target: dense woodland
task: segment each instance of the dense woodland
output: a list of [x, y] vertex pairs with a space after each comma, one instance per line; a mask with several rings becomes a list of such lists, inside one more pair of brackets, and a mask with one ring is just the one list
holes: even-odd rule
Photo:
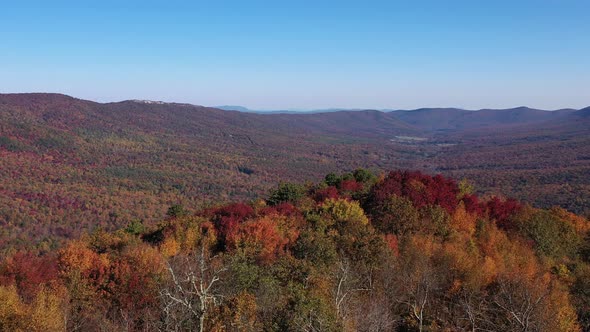
[[26, 250], [13, 250], [0, 261], [0, 331], [288, 331], [590, 331], [590, 222], [561, 208], [539, 209], [512, 199], [476, 195], [471, 183], [418, 172], [398, 171], [377, 175], [362, 168], [350, 173], [327, 175], [319, 184], [282, 182], [263, 199], [216, 205], [193, 211], [174, 203], [163, 212], [167, 215], [156, 225], [147, 225], [135, 219], [114, 232], [99, 228], [51, 248], [40, 246]]
[[[322, 114], [246, 114], [190, 105], [130, 101], [102, 104], [54, 94], [0, 94], [0, 330], [13, 331], [373, 331], [590, 331], [590, 243], [588, 217], [590, 210], [590, 109], [549, 112], [527, 109], [467, 111], [453, 109], [387, 113], [375, 111], [337, 112]], [[384, 172], [390, 169], [417, 170]]]
[[101, 104], [56, 94], [0, 94], [0, 254], [35, 246], [44, 250], [56, 249], [64, 239], [76, 238], [98, 228], [111, 232], [133, 222], [141, 222], [151, 227], [164, 218], [168, 206], [181, 205], [191, 213], [225, 202], [255, 199], [264, 195], [280, 181], [303, 183], [320, 181], [329, 172], [349, 172], [360, 166], [379, 173], [391, 169], [409, 169], [470, 180], [481, 195], [514, 197], [535, 207], [548, 208], [558, 206], [586, 217], [590, 212], [590, 110], [549, 112], [527, 109], [467, 111], [454, 109], [428, 109], [405, 112], [354, 111], [319, 114], [248, 114], [184, 104], [165, 103], [159, 104], [131, 101]]

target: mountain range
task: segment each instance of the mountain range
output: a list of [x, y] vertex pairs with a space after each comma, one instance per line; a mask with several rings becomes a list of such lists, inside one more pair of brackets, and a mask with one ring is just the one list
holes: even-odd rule
[[[576, 114], [576, 109], [543, 110], [531, 108], [524, 106], [519, 107], [504, 109], [491, 109], [469, 110], [458, 108], [422, 108], [410, 110], [403, 110], [383, 109], [375, 110], [385, 113], [392, 113], [391, 116], [419, 129], [429, 131], [450, 130], [469, 129], [494, 126], [518, 125], [532, 123], [538, 123], [562, 118], [568, 115]], [[342, 109], [334, 108], [330, 109], [294, 110], [254, 110], [241, 106], [219, 106], [215, 108], [232, 111], [261, 114], [311, 114], [358, 111], [364, 111], [369, 109]]]
[[[511, 109], [470, 111], [452, 108], [427, 108], [410, 111], [346, 110], [316, 113], [273, 113], [267, 114], [233, 111], [187, 104], [132, 100], [110, 103], [99, 103], [59, 94], [0, 94], [0, 223], [4, 229], [0, 234], [0, 242], [18, 242], [21, 236], [36, 234], [38, 240], [53, 237], [68, 237], [98, 226], [113, 229], [134, 219], [141, 219], [147, 222], [161, 220], [170, 205], [181, 204], [190, 209], [201, 208], [215, 202], [263, 197], [278, 181], [316, 181], [328, 173], [354, 170], [361, 166], [378, 171], [392, 169], [414, 169], [466, 179], [487, 193], [502, 193], [541, 207], [557, 205], [578, 213], [590, 213], [590, 109], [549, 111], [520, 107]], [[75, 223], [76, 227], [63, 227], [63, 221]]]

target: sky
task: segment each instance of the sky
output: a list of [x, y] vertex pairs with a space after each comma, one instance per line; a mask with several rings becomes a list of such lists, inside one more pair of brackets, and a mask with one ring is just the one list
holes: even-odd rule
[[580, 108], [590, 106], [590, 0], [434, 1], [304, 1], [149, 1], [0, 1], [0, 93], [31, 92], [55, 92], [102, 102], [143, 99], [208, 105], [240, 105], [260, 110], [340, 108], [409, 109], [424, 107], [503, 108], [524, 105], [543, 109]]

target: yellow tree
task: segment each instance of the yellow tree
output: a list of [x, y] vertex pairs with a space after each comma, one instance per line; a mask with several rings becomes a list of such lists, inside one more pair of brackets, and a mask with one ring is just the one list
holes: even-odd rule
[[64, 331], [66, 328], [65, 324], [66, 320], [66, 305], [67, 293], [65, 289], [58, 287], [47, 287], [47, 286], [40, 289], [30, 307], [30, 313], [28, 319], [27, 330], [32, 331], [57, 332]]
[[25, 331], [26, 327], [25, 322], [26, 322], [27, 310], [26, 306], [21, 300], [14, 285], [10, 286], [0, 286], [0, 331]]

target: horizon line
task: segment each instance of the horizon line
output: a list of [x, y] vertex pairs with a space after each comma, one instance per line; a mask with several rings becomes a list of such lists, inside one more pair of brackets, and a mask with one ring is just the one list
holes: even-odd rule
[[[199, 107], [213, 108], [228, 111], [234, 111], [248, 113], [279, 113], [283, 112], [302, 113], [315, 112], [313, 113], [347, 111], [376, 111], [385, 112], [429, 110], [451, 110], [475, 111], [490, 110], [512, 110], [524, 108], [534, 110], [552, 112], [557, 111], [572, 110], [577, 111], [590, 107], [588, 106], [579, 108], [567, 107], [552, 109], [537, 108], [523, 105], [501, 108], [495, 107], [473, 108], [468, 108], [453, 106], [427, 106], [412, 108], [378, 107], [379, 108], [370, 107], [366, 108], [360, 107], [331, 107], [309, 108], [252, 108], [242, 105], [225, 104], [209, 105], [198, 104], [187, 102], [158, 100], [154, 99], [134, 98], [118, 100], [104, 101], [95, 100], [88, 98], [82, 98], [60, 92], [0, 92], [0, 96], [5, 95], [60, 95], [75, 99], [102, 104], [129, 102], [143, 102], [147, 104], [168, 104], [187, 105]], [[242, 110], [237, 109], [242, 108]]]

